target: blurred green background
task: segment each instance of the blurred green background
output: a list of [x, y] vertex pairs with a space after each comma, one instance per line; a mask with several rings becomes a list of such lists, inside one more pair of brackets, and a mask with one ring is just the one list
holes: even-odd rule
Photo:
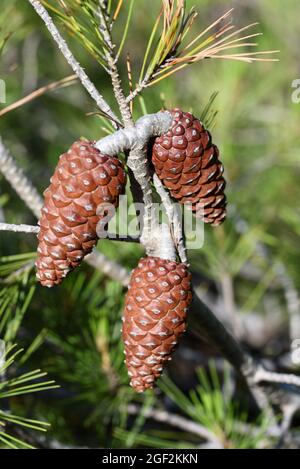
[[[260, 50], [280, 49], [279, 62], [248, 64], [222, 60], [205, 60], [146, 90], [143, 94], [148, 112], [156, 112], [163, 106], [190, 110], [197, 116], [215, 90], [219, 92], [214, 104], [218, 114], [211, 134], [219, 147], [227, 181], [228, 219], [222, 228], [205, 227], [204, 248], [190, 252], [191, 265], [201, 295], [213, 304], [223, 318], [240, 329], [240, 323], [254, 317], [259, 327], [265, 317], [268, 321], [255, 339], [241, 334], [246, 346], [262, 356], [281, 357], [289, 350], [291, 338], [291, 325], [284, 289], [278, 279], [278, 264], [293, 283], [296, 291], [300, 288], [299, 252], [300, 242], [300, 149], [300, 105], [292, 102], [292, 81], [300, 77], [299, 26], [300, 5], [298, 0], [254, 0], [248, 1], [190, 0], [199, 12], [196, 29], [200, 31], [230, 8], [234, 7], [234, 22], [241, 27], [258, 20], [257, 30], [265, 34], [258, 39]], [[122, 287], [83, 264], [59, 289], [47, 290], [38, 285], [16, 338], [17, 343], [27, 348], [42, 329], [44, 341], [30, 357], [30, 365], [47, 370], [62, 387], [58, 390], [16, 401], [12, 404], [21, 414], [38, 416], [51, 422], [50, 439], [67, 444], [98, 446], [148, 444], [166, 446], [166, 438], [177, 445], [186, 440], [193, 446], [194, 440], [162, 431], [159, 426], [148, 429], [158, 440], [138, 440], [138, 434], [145, 420], [128, 419], [124, 403], [137, 399], [128, 387], [123, 361], [119, 330], [123, 298]], [[83, 88], [76, 85], [49, 93], [0, 118], [0, 135], [22, 168], [41, 192], [46, 188], [59, 156], [80, 136], [98, 140], [103, 134], [99, 117], [93, 114], [96, 110]], [[6, 82], [7, 106], [35, 89], [72, 73], [41, 22], [26, 1], [1, 0], [0, 37], [12, 33], [3, 50], [0, 62], [0, 77]], [[130, 52], [134, 80], [138, 77], [148, 37], [159, 8], [160, 1], [136, 0], [129, 34], [123, 51], [122, 74], [126, 86], [126, 53]], [[167, 374], [186, 391], [196, 385], [195, 371], [204, 361], [203, 345], [187, 336]], [[0, 207], [7, 222], [35, 224], [35, 219], [19, 199], [5, 180], [0, 178]], [[117, 112], [108, 77], [78, 43], [64, 31], [71, 48], [97, 87]], [[104, 241], [99, 244], [98, 249], [128, 268], [134, 267], [142, 253], [141, 247]], [[0, 232], [0, 256], [8, 256], [36, 250], [35, 236]], [[165, 390], [158, 390], [154, 396], [138, 397], [137, 404], [173, 406]], [[134, 113], [137, 118], [142, 112], [138, 98], [134, 104]], [[125, 16], [122, 12], [118, 22], [123, 23]], [[116, 37], [120, 34], [116, 24]]]

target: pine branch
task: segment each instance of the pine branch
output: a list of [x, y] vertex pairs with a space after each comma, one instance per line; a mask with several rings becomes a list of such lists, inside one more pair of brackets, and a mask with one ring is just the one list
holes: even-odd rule
[[190, 311], [190, 317], [193, 322], [194, 326], [193, 332], [201, 338], [206, 337], [210, 344], [223, 355], [242, 377], [246, 384], [259, 408], [266, 411], [273, 423], [275, 420], [267, 392], [258, 386], [255, 378], [260, 365], [254, 361], [252, 357], [247, 353], [242, 348], [232, 335], [217, 318], [207, 305], [206, 306], [195, 293], [193, 299]]
[[14, 224], [2, 223], [0, 223], [0, 231], [7, 231], [25, 233], [32, 234], [36, 234], [39, 232], [39, 228], [38, 226], [34, 226], [22, 224], [18, 225]]
[[[160, 244], [160, 257], [174, 258], [174, 252], [171, 239], [170, 234], [165, 227], [161, 227], [163, 234], [160, 230], [153, 208], [152, 190], [150, 180], [150, 176], [147, 159], [147, 145], [150, 137], [146, 139], [134, 138], [130, 147], [130, 151], [127, 163], [129, 170], [129, 175], [133, 192], [135, 203], [143, 202], [144, 209], [141, 242], [145, 247], [148, 255], [156, 253]], [[100, 0], [99, 16], [100, 22], [100, 29], [107, 45], [108, 46], [105, 53], [108, 65], [108, 70], [110, 74], [115, 96], [121, 113], [125, 128], [132, 128], [133, 124], [131, 108], [124, 95], [117, 65], [118, 55], [114, 54], [115, 47], [111, 34], [111, 29], [103, 0]], [[160, 238], [164, 242], [159, 242]]]
[[[37, 224], [36, 226], [24, 224], [12, 224], [0, 222], [0, 231], [16, 232], [20, 233], [35, 234], [39, 234], [40, 228]], [[115, 233], [112, 233], [104, 231], [101, 236], [98, 235], [100, 239], [108, 239], [114, 241], [124, 242], [139, 243], [141, 238], [128, 236], [119, 235]]]
[[[141, 242], [145, 247], [148, 254], [156, 252], [159, 244], [158, 238], [161, 236], [153, 208], [152, 188], [150, 182], [150, 175], [147, 160], [147, 145], [149, 140], [149, 136], [145, 139], [141, 139], [137, 134], [131, 141], [127, 163], [133, 196], [136, 205], [143, 202], [143, 222], [141, 238]], [[115, 97], [118, 103], [124, 124], [125, 128], [132, 128], [134, 124], [132, 118], [131, 107], [126, 100], [123, 90], [117, 65], [118, 55], [115, 55], [115, 45], [112, 39], [109, 18], [106, 12], [105, 2], [100, 0], [99, 16], [100, 26], [100, 30], [107, 44], [107, 48], [105, 53], [108, 65], [108, 70], [110, 74]], [[164, 242], [161, 246], [161, 256], [174, 256], [169, 236], [164, 226]]]
[[103, 0], [99, 0], [99, 20], [100, 24], [99, 27], [101, 34], [102, 34], [106, 44], [105, 54], [108, 66], [108, 71], [110, 75], [115, 96], [117, 102], [120, 110], [125, 127], [133, 127], [133, 122], [130, 107], [127, 103], [123, 90], [120, 77], [119, 72], [117, 65], [117, 57], [114, 51], [116, 47], [113, 42], [111, 32], [110, 21], [109, 17], [106, 12], [105, 2]]
[[94, 251], [85, 257], [86, 262], [91, 266], [100, 271], [114, 280], [118, 281], [125, 287], [128, 285], [130, 277], [130, 272], [119, 264], [109, 259], [100, 252], [98, 251]]
[[149, 168], [147, 157], [147, 148], [149, 141], [152, 137], [160, 135], [166, 132], [170, 127], [172, 118], [168, 112], [158, 112], [160, 113], [144, 116], [137, 121], [135, 126], [123, 129], [116, 132], [112, 135], [105, 137], [96, 143], [96, 147], [105, 154], [113, 155], [122, 152], [131, 151], [126, 164], [132, 172], [134, 179], [139, 186], [144, 207], [143, 226], [141, 237], [141, 241], [148, 253], [156, 251], [161, 247], [162, 251], [172, 253], [171, 245], [171, 241], [164, 227], [165, 239], [165, 244], [161, 243], [158, 223], [155, 217], [155, 212], [153, 209], [153, 202]]
[[300, 376], [297, 376], [293, 374], [279, 373], [269, 371], [258, 365], [255, 375], [253, 379], [254, 379], [255, 383], [267, 382], [270, 383], [278, 384], [282, 384], [299, 387], [300, 389]]
[[127, 410], [130, 415], [138, 415], [142, 414], [144, 418], [150, 418], [158, 422], [167, 424], [167, 425], [178, 428], [184, 431], [193, 434], [202, 439], [212, 442], [219, 448], [223, 448], [222, 442], [210, 431], [205, 427], [193, 421], [179, 415], [174, 414], [163, 410], [152, 408], [143, 409], [135, 404], [128, 404]]
[[[223, 443], [218, 440], [218, 437], [205, 427], [193, 421], [179, 415], [155, 408], [143, 409], [142, 407], [135, 404], [129, 404], [127, 408], [129, 414], [134, 415], [139, 415], [142, 413], [143, 416], [154, 420], [189, 432], [201, 438], [212, 442], [220, 447]], [[238, 421], [234, 423], [234, 431], [242, 435], [250, 435], [254, 437], [260, 436], [262, 431], [258, 426], [251, 425]], [[265, 433], [267, 437], [278, 439], [281, 434], [281, 429], [277, 426], [270, 426], [266, 429]]]
[[120, 127], [121, 125], [119, 121], [108, 104], [103, 97], [98, 91], [95, 86], [91, 81], [82, 67], [74, 57], [67, 44], [54, 24], [52, 19], [42, 4], [37, 0], [28, 0], [43, 21], [49, 32], [57, 44], [60, 50], [88, 93], [89, 93], [91, 97], [96, 103], [99, 109], [111, 119], [115, 127]]
[[126, 98], [126, 102], [129, 103], [130, 103], [147, 87], [149, 83], [150, 79], [147, 75], [142, 81], [143, 82], [138, 83], [134, 89], [130, 93]]
[[162, 183], [156, 174], [154, 174], [153, 179], [154, 185], [157, 192], [160, 197], [166, 212], [172, 232], [173, 237], [176, 247], [179, 256], [182, 263], [187, 263], [187, 256], [182, 222], [180, 214], [177, 209], [177, 205], [175, 205], [170, 196], [168, 191], [164, 187]]

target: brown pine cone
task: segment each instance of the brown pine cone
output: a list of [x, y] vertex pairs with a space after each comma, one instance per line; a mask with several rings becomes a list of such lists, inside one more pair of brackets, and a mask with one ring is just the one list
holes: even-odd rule
[[125, 302], [125, 310], [123, 318], [123, 338], [125, 345], [126, 364], [131, 380], [130, 384], [138, 392], [143, 392], [148, 388], [152, 388], [155, 381], [161, 374], [165, 363], [171, 359], [171, 354], [177, 344], [179, 338], [186, 329], [186, 314], [192, 297], [191, 286], [191, 276], [186, 265], [156, 257], [147, 257], [141, 259], [137, 267], [133, 270]]
[[223, 177], [223, 167], [220, 161], [218, 148], [211, 141], [211, 136], [200, 121], [191, 114], [177, 108], [171, 111], [173, 118], [172, 128], [165, 134], [155, 139], [152, 151], [152, 162], [156, 173], [176, 201], [181, 204], [188, 204], [196, 215], [205, 222], [214, 225], [222, 224], [226, 216], [226, 198], [224, 191], [226, 183]]
[[45, 200], [41, 217], [39, 221], [40, 229], [38, 236], [39, 243], [38, 248], [37, 277], [42, 285], [49, 287], [60, 284], [70, 269], [79, 265], [85, 255], [91, 252], [97, 241], [96, 226], [107, 212], [98, 210], [101, 204], [111, 204], [117, 208], [120, 194], [124, 193], [126, 182], [126, 176], [123, 165], [117, 158], [102, 154], [91, 142], [80, 140], [72, 145], [69, 151], [60, 156], [59, 162], [51, 179], [51, 184], [44, 193]]

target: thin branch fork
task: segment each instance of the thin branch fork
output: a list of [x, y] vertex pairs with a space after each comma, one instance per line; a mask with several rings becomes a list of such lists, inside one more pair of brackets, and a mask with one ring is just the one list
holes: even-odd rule
[[[157, 126], [158, 133], [148, 133], [146, 126], [148, 123], [149, 131], [152, 124], [147, 116], [143, 121], [141, 119], [134, 128], [134, 122], [132, 116], [131, 105], [127, 101], [123, 90], [118, 68], [118, 56], [115, 55], [115, 45], [112, 39], [110, 20], [106, 12], [106, 7], [103, 0], [99, 0], [99, 29], [108, 47], [105, 51], [108, 67], [115, 96], [117, 102], [121, 113], [125, 129], [134, 129], [133, 133], [129, 136], [130, 146], [126, 146], [126, 140], [123, 151], [129, 151], [129, 155], [127, 161], [127, 166], [129, 170], [129, 176], [133, 197], [136, 207], [141, 207], [141, 201], [143, 204], [143, 221], [141, 229], [141, 242], [145, 246], [147, 255], [158, 255], [172, 259], [176, 258], [174, 245], [170, 234], [170, 230], [165, 226], [159, 226], [153, 205], [153, 197], [150, 179], [150, 173], [147, 158], [147, 147], [150, 137], [161, 134], [161, 126]], [[159, 243], [159, 238], [163, 239], [163, 243]]]
[[[154, 232], [158, 233], [159, 227], [153, 208], [153, 200], [149, 169], [147, 162], [147, 145], [150, 138], [144, 139], [136, 132], [134, 138], [130, 139], [130, 146], [124, 148], [129, 154], [127, 161], [128, 173], [133, 197], [136, 207], [141, 207], [141, 201], [143, 204], [143, 210], [142, 217], [143, 221], [141, 229], [142, 233], [141, 238], [141, 242], [145, 246], [147, 254], [155, 252], [156, 247], [153, 236]], [[132, 115], [131, 105], [127, 102], [122, 85], [117, 63], [118, 59], [115, 53], [115, 45], [112, 38], [110, 19], [106, 12], [106, 6], [104, 0], [99, 0], [99, 7], [98, 11], [99, 19], [99, 29], [107, 45], [105, 53], [114, 94], [120, 110], [125, 129], [134, 129], [134, 123]], [[165, 246], [169, 246], [168, 255], [174, 256], [171, 244], [166, 241], [169, 234], [165, 231]]]

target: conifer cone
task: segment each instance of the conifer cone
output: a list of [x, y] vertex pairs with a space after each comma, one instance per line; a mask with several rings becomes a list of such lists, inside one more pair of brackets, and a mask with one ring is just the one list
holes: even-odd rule
[[177, 108], [171, 111], [173, 118], [172, 127], [167, 133], [155, 139], [152, 149], [152, 161], [155, 171], [174, 199], [181, 204], [188, 204], [198, 218], [209, 224], [218, 225], [222, 223], [226, 216], [226, 198], [224, 191], [226, 184], [223, 175], [223, 167], [219, 159], [219, 152], [217, 146], [212, 143], [210, 134], [199, 120], [189, 113]]
[[124, 192], [126, 183], [126, 176], [123, 165], [117, 158], [102, 154], [95, 146], [93, 142], [79, 140], [72, 145], [69, 151], [61, 155], [50, 184], [44, 193], [44, 204], [39, 222], [40, 228], [38, 236], [39, 243], [38, 248], [38, 258], [36, 263], [37, 277], [42, 285], [50, 287], [61, 283], [68, 271], [79, 265], [86, 254], [90, 253], [97, 242], [96, 227], [106, 213], [102, 204], [112, 204], [114, 208], [118, 206], [119, 195]]
[[191, 288], [191, 276], [186, 265], [156, 257], [146, 257], [141, 259], [138, 265], [132, 273], [125, 302], [125, 310], [123, 318], [123, 338], [125, 346], [126, 364], [131, 381], [131, 386], [138, 392], [143, 392], [148, 388], [152, 388], [155, 381], [161, 374], [165, 363], [169, 360], [179, 338], [186, 329], [186, 314], [192, 297]]

